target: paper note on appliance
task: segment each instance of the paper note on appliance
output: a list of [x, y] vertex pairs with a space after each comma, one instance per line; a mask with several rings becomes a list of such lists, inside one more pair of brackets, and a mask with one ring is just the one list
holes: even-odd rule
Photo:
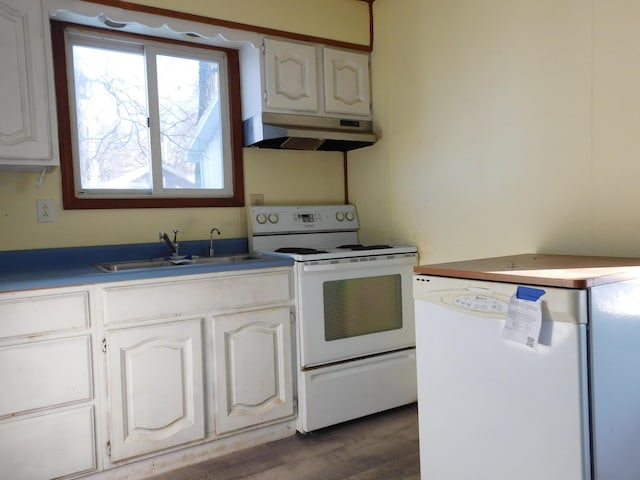
[[540, 297], [545, 294], [544, 290], [527, 287], [518, 287], [516, 294], [512, 296], [510, 300], [504, 328], [502, 334], [503, 338], [525, 345], [533, 349], [537, 346], [542, 321]]

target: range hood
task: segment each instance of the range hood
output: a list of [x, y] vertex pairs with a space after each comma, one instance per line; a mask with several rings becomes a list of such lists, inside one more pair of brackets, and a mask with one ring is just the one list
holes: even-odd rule
[[244, 145], [263, 148], [326, 151], [348, 151], [372, 145], [377, 140], [372, 131], [372, 121], [358, 120], [288, 114], [261, 112], [243, 121], [244, 139]]

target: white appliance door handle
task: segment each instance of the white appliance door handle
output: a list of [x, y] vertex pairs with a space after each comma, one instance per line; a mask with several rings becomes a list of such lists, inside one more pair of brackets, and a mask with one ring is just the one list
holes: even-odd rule
[[372, 261], [368, 263], [364, 262], [331, 263], [326, 264], [304, 265], [303, 272], [311, 272], [334, 271], [347, 271], [345, 270], [353, 271], [355, 265], [359, 269], [369, 267], [379, 267], [384, 266], [391, 265], [391, 263], [385, 263], [377, 261]]
[[323, 264], [319, 265], [306, 265], [303, 267], [303, 271], [306, 272], [332, 271], [344, 269], [350, 267], [350, 265], [340, 264]]
[[349, 262], [315, 264], [303, 265], [303, 272], [339, 271], [353, 271], [355, 267], [356, 269], [373, 268], [377, 268], [402, 265], [415, 263], [413, 258], [401, 258], [403, 259], [387, 260], [389, 259], [372, 260]]

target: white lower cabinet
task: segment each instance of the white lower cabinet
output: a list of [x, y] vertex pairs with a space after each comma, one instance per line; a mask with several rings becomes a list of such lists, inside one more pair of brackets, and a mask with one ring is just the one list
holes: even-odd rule
[[[291, 317], [292, 301], [290, 267], [174, 277], [111, 283], [98, 286], [103, 323], [107, 413], [104, 418], [108, 429], [105, 468], [116, 468], [122, 471], [138, 462], [160, 463], [170, 456], [183, 452], [181, 458], [190, 458], [189, 452], [200, 451], [210, 445], [212, 453], [219, 449], [214, 444], [237, 434], [250, 434], [252, 430], [267, 429], [287, 421], [294, 422], [292, 334]], [[239, 444], [251, 444], [251, 437], [245, 437]], [[238, 444], [232, 440], [224, 445]]]
[[95, 414], [93, 406], [83, 406], [74, 409], [56, 411], [0, 424], [0, 464], [3, 478], [14, 480], [37, 480], [55, 478], [96, 470], [95, 431]]
[[96, 415], [97, 402], [94, 392], [94, 354], [90, 315], [90, 290], [83, 288], [62, 288], [0, 294], [0, 477], [15, 480], [36, 480], [81, 475], [98, 470]]
[[291, 271], [287, 266], [238, 272], [224, 272], [18, 292], [0, 293], [0, 479], [37, 480], [57, 478], [139, 479], [237, 449], [294, 434], [292, 315]]
[[115, 461], [172, 447], [204, 438], [204, 413], [201, 320], [196, 318], [172, 323], [117, 330], [107, 334], [107, 357], [110, 412], [110, 436], [111, 460]]
[[292, 381], [290, 309], [286, 308], [275, 308], [221, 316], [213, 319], [214, 351], [216, 378], [214, 402], [216, 407], [216, 432], [223, 433], [257, 425], [292, 415], [294, 411]]
[[0, 396], [0, 416], [25, 413], [53, 405], [60, 405], [91, 400], [92, 396], [91, 346], [89, 335], [17, 344], [0, 348], [0, 375], [3, 392]]

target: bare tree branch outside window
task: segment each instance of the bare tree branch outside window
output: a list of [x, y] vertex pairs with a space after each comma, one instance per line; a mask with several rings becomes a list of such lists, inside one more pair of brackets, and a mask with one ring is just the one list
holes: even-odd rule
[[[153, 188], [152, 167], [161, 164], [163, 189], [181, 189], [220, 188], [224, 187], [223, 158], [219, 79], [220, 75], [219, 64], [215, 61], [170, 54], [156, 55], [153, 59], [157, 72], [157, 78], [146, 78], [145, 53], [81, 45], [74, 45], [73, 52], [75, 93], [79, 160], [82, 187], [90, 189], [138, 189], [149, 190]], [[159, 132], [150, 131], [148, 101], [157, 102], [160, 126]], [[161, 160], [154, 164], [151, 135], [159, 135]], [[157, 82], [157, 98], [150, 98], [149, 82]]]

